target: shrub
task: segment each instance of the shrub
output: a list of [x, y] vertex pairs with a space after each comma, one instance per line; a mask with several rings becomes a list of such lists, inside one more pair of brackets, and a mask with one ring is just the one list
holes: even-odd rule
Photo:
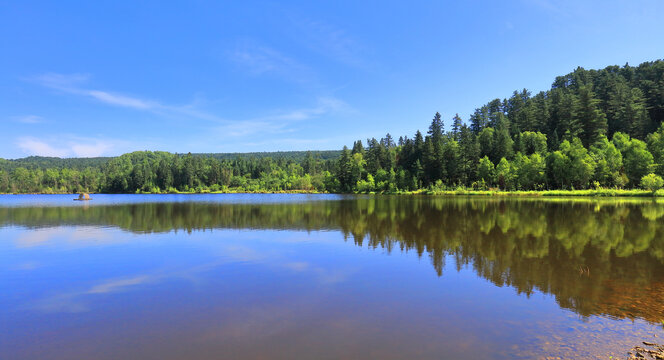
[[640, 182], [641, 187], [654, 193], [655, 192], [664, 186], [664, 180], [659, 176], [652, 173], [646, 175], [641, 178], [641, 184]]

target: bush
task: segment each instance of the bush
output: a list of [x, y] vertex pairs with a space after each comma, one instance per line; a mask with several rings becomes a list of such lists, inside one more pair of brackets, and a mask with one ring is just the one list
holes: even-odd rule
[[655, 192], [664, 186], [664, 180], [659, 176], [652, 173], [646, 175], [641, 178], [641, 184], [640, 182], [641, 187], [654, 193]]

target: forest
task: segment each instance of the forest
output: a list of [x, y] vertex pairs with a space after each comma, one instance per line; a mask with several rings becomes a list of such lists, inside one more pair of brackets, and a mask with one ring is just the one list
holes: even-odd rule
[[389, 133], [379, 139], [358, 140], [341, 151], [302, 152], [256, 153], [252, 155], [178, 154], [163, 152], [135, 152], [112, 158], [75, 159], [31, 158], [0, 161], [0, 193], [60, 193], [83, 192], [125, 193], [202, 192], [258, 192], [295, 191], [349, 193], [401, 193], [417, 191], [435, 192], [456, 189], [517, 191], [644, 188], [653, 192], [664, 186], [664, 61], [659, 60], [638, 65], [610, 66], [600, 70], [577, 69], [554, 80], [551, 89], [534, 94], [524, 88], [505, 99], [497, 98], [478, 108], [465, 121], [457, 114], [447, 120], [436, 112], [425, 133], [418, 131], [413, 135], [395, 138]]

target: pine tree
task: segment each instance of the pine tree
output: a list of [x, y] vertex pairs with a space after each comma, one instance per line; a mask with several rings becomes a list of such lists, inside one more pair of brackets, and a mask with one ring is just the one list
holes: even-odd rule
[[488, 106], [483, 106], [483, 107], [475, 109], [475, 111], [470, 117], [471, 129], [475, 135], [479, 134], [482, 130], [488, 126]]
[[461, 128], [463, 124], [463, 122], [458, 113], [453, 117], [452, 128], [452, 134], [453, 138], [455, 141], [459, 141], [459, 137]]
[[385, 137], [381, 139], [380, 143], [386, 148], [388, 149], [392, 148], [396, 146], [392, 137], [388, 132]]
[[352, 155], [353, 154], [359, 153], [364, 154], [364, 148], [361, 140], [358, 140], [353, 143]]
[[599, 100], [596, 99], [589, 86], [579, 86], [578, 108], [576, 115], [577, 122], [582, 124], [582, 130], [581, 139], [585, 147], [588, 147], [596, 142], [600, 136], [606, 134], [607, 128], [607, 120], [605, 115], [598, 107]]
[[338, 161], [337, 166], [337, 173], [336, 175], [340, 185], [341, 191], [345, 192], [349, 192], [354, 184], [352, 184], [352, 171], [351, 152], [345, 145]]
[[442, 140], [444, 132], [444, 123], [441, 117], [440, 113], [436, 112], [436, 113], [429, 127], [428, 135], [431, 137], [434, 142], [434, 144], [438, 144], [442, 143]]

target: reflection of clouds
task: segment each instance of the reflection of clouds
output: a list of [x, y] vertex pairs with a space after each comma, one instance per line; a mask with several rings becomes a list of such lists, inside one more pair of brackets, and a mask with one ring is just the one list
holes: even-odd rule
[[70, 294], [61, 294], [39, 300], [28, 306], [27, 307], [31, 309], [46, 313], [76, 313], [85, 312], [89, 310], [85, 303], [78, 301], [77, 296], [82, 294]]
[[84, 290], [58, 294], [37, 301], [28, 307], [34, 310], [50, 313], [55, 313], [60, 312], [71, 313], [84, 312], [89, 310], [85, 298], [90, 295], [105, 294], [116, 293], [125, 290], [130, 287], [133, 287], [155, 281], [157, 277], [146, 275], [108, 280]]
[[307, 262], [288, 262], [282, 265], [283, 267], [289, 270], [297, 272], [307, 272], [313, 274], [318, 282], [321, 284], [327, 284], [327, 285], [340, 283], [345, 281], [355, 273], [356, 273], [356, 269], [348, 268], [344, 269], [336, 268], [326, 268], [318, 266], [314, 266]]
[[289, 262], [284, 265], [285, 268], [295, 271], [304, 271], [308, 269], [310, 265], [309, 263], [305, 262]]
[[71, 313], [89, 311], [88, 303], [91, 296], [96, 296], [107, 295], [117, 293], [149, 284], [155, 284], [170, 280], [177, 278], [185, 279], [195, 282], [199, 281], [199, 274], [212, 270], [222, 265], [229, 263], [229, 260], [217, 260], [217, 261], [201, 264], [183, 269], [157, 272], [150, 274], [145, 274], [104, 280], [83, 290], [60, 293], [46, 298], [41, 299], [26, 307], [30, 309], [48, 313], [65, 312]]
[[147, 276], [136, 276], [136, 277], [114, 280], [94, 286], [86, 292], [89, 294], [98, 294], [109, 293], [119, 291], [125, 288], [132, 286], [140, 285], [149, 281], [151, 277]]
[[254, 248], [246, 246], [238, 245], [229, 245], [231, 246], [226, 246], [221, 250], [221, 255], [227, 258], [243, 262], [257, 262], [262, 261], [270, 257], [268, 253], [258, 251]]
[[[333, 285], [346, 281], [355, 273], [356, 269], [316, 264], [305, 261], [296, 261], [286, 254], [295, 249], [279, 246], [271, 248], [270, 244], [288, 243], [295, 239], [299, 241], [303, 238], [299, 232], [293, 234], [268, 238], [260, 236], [256, 239], [256, 233], [248, 233], [238, 237], [236, 232], [225, 233], [230, 237], [221, 242], [217, 232], [214, 236], [214, 241], [206, 244], [208, 261], [201, 261], [191, 264], [197, 260], [192, 259], [186, 263], [177, 265], [168, 261], [164, 262], [165, 268], [149, 270], [143, 273], [104, 279], [97, 279], [82, 288], [78, 286], [68, 291], [63, 291], [28, 304], [26, 308], [48, 313], [61, 312], [71, 313], [89, 311], [94, 302], [94, 297], [111, 295], [126, 291], [145, 291], [145, 286], [163, 283], [177, 279], [182, 279], [196, 286], [205, 283], [210, 279], [203, 274], [224, 265], [237, 264], [249, 265], [263, 272], [281, 272], [295, 276], [294, 271], [305, 280], [320, 285]], [[33, 238], [23, 238], [18, 242], [31, 244], [39, 239], [38, 245], [44, 242], [55, 241], [56, 245], [82, 242], [86, 246], [100, 243], [97, 239], [113, 241], [128, 242], [131, 237], [114, 235], [108, 228], [86, 227], [54, 228], [32, 230], [28, 233], [40, 233]], [[35, 265], [24, 265], [28, 268]], [[148, 235], [147, 239], [155, 239]]]
[[27, 271], [36, 269], [42, 266], [39, 262], [31, 261], [27, 262], [24, 262], [12, 267], [12, 271], [13, 270]]
[[[20, 248], [24, 248], [48, 245], [61, 245], [61, 243], [66, 243], [70, 245], [84, 246], [126, 242], [127, 237], [115, 237], [106, 229], [94, 226], [79, 226], [75, 227], [54, 227], [35, 229], [31, 229], [24, 232], [16, 239], [16, 246]], [[118, 238], [124, 239], [119, 241]]]
[[[124, 244], [132, 241], [139, 237], [143, 239], [151, 239], [153, 234], [140, 234], [124, 230], [115, 226], [95, 226], [76, 225], [72, 226], [58, 226], [39, 228], [32, 228], [24, 229], [15, 241], [17, 247], [22, 248], [41, 246], [56, 246], [66, 244], [70, 246], [83, 247], [102, 245]], [[292, 236], [285, 237], [276, 235], [274, 230], [214, 229], [214, 234], [223, 236], [236, 235], [240, 233], [248, 234], [252, 237], [274, 244], [291, 244], [310, 243], [314, 241], [319, 244], [337, 244], [337, 238], [313, 235], [318, 234], [324, 234], [326, 231], [317, 231], [313, 234], [304, 230], [290, 230], [286, 231]], [[265, 255], [258, 255], [253, 248], [242, 245], [230, 245], [223, 248], [224, 255], [246, 261], [258, 261], [264, 259]], [[183, 233], [189, 236], [196, 233], [204, 233], [210, 230], [194, 230], [189, 233]], [[161, 235], [172, 233], [180, 235], [177, 228], [171, 232], [165, 232]]]
[[27, 231], [21, 234], [16, 240], [17, 247], [32, 247], [42, 245], [66, 234], [69, 234], [71, 230], [63, 228], [48, 228], [44, 229], [38, 229]]
[[265, 337], [272, 336], [294, 330], [306, 317], [304, 314], [310, 312], [308, 308], [312, 307], [312, 304], [301, 301], [296, 304], [291, 303], [287, 304], [268, 304], [264, 303], [259, 306], [253, 306], [237, 309], [233, 319], [228, 319], [228, 323], [232, 324], [232, 326], [224, 326], [227, 324], [220, 324], [220, 328], [215, 329], [203, 336], [209, 340], [226, 341], [230, 338], [236, 341], [243, 341], [248, 338]]
[[325, 284], [335, 284], [344, 282], [356, 272], [352, 269], [332, 269], [316, 268], [314, 270], [320, 283]]
[[[176, 271], [165, 271], [161, 273], [139, 275], [128, 277], [110, 279], [91, 286], [84, 290], [68, 292], [54, 295], [37, 301], [27, 307], [33, 310], [49, 313], [63, 312], [68, 313], [74, 313], [90, 311], [88, 304], [91, 300], [90, 297], [95, 296], [112, 294], [140, 287], [147, 284], [154, 284], [178, 278], [189, 280], [193, 283], [200, 282], [200, 274], [214, 269], [222, 265], [228, 264], [229, 260], [219, 260]], [[283, 263], [277, 262], [276, 267], [293, 271], [310, 273], [320, 285], [333, 285], [346, 281], [357, 271], [353, 269], [328, 269], [312, 265], [306, 262], [289, 262]], [[257, 252], [249, 252], [247, 247], [236, 254], [249, 254], [253, 256], [242, 256], [242, 261], [249, 259], [265, 259]], [[270, 264], [266, 264], [270, 267], [275, 268]]]

